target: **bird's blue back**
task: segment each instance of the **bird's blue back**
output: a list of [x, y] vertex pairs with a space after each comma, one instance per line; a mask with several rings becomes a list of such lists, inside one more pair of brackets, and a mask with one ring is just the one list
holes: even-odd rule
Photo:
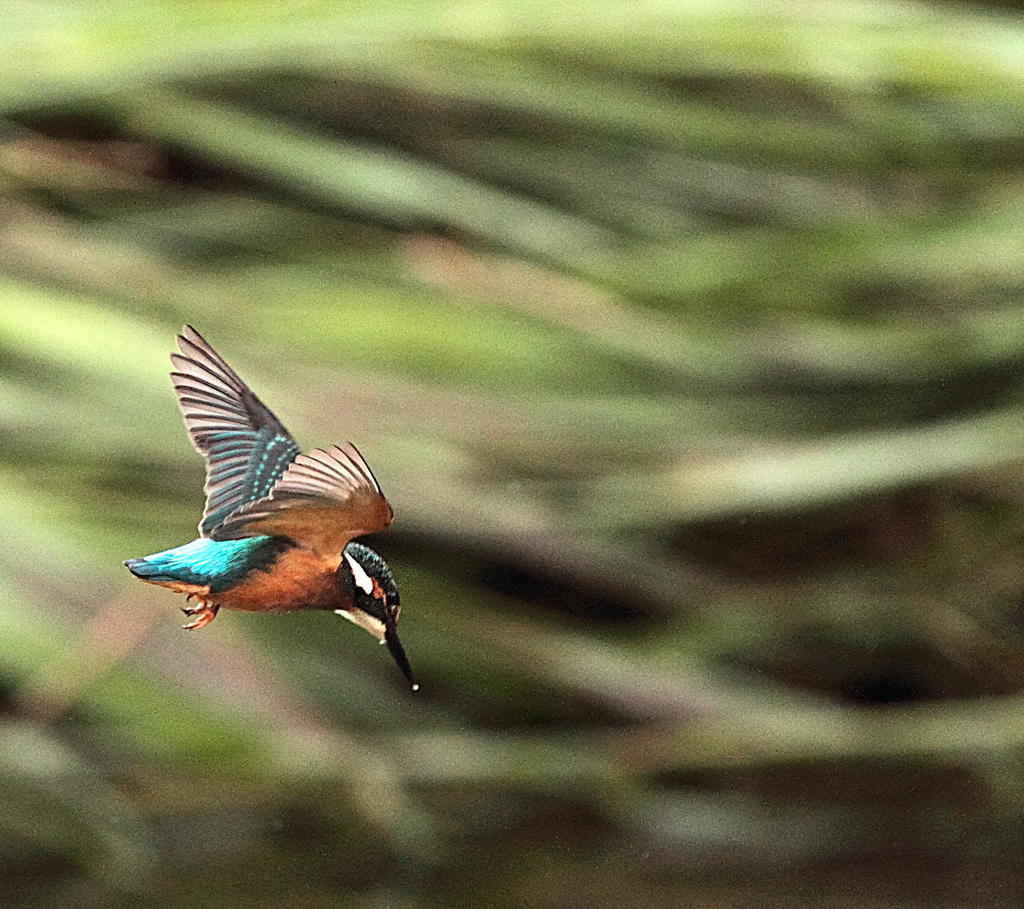
[[179, 582], [209, 587], [211, 594], [229, 589], [246, 577], [250, 572], [269, 568], [280, 554], [289, 544], [278, 537], [256, 536], [243, 539], [223, 541], [200, 538], [175, 548], [126, 562], [130, 570], [141, 579], [157, 583]]

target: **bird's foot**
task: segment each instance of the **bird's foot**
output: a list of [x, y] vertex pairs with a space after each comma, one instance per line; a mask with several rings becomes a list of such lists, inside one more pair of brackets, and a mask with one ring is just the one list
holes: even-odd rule
[[183, 626], [184, 630], [195, 630], [203, 627], [213, 621], [217, 614], [220, 607], [207, 605], [205, 602], [200, 601], [201, 605], [198, 607], [182, 607], [182, 611], [188, 616], [196, 616], [195, 620]]
[[191, 607], [187, 606], [181, 607], [181, 611], [187, 616], [192, 616], [207, 608], [207, 604], [204, 600], [200, 599], [199, 594], [193, 592], [186, 595], [186, 603], [190, 602], [194, 599], [198, 601], [199, 605], [198, 607]]

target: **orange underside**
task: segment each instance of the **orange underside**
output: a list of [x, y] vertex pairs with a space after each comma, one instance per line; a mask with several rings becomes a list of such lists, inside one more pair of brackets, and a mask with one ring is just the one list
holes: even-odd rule
[[268, 571], [257, 570], [235, 587], [216, 593], [209, 593], [209, 587], [177, 582], [151, 582], [179, 593], [194, 594], [201, 602], [227, 609], [250, 611], [285, 611], [303, 609], [330, 609], [343, 608], [334, 573], [334, 567], [322, 558], [309, 550], [291, 549], [283, 553]]

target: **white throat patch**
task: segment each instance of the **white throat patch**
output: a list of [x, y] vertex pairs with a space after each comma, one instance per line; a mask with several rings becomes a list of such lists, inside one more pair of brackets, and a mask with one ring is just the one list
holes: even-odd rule
[[385, 644], [385, 636], [386, 630], [383, 623], [359, 609], [353, 611], [343, 610], [334, 610], [335, 613], [345, 618], [349, 621], [367, 631], [377, 639], [381, 644]]
[[354, 559], [347, 553], [342, 553], [349, 564], [355, 584], [368, 595], [372, 595], [373, 591], [373, 582], [359, 562]]

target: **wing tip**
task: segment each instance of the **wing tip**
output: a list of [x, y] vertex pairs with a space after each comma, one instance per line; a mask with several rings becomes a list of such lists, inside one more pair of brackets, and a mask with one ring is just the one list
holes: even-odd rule
[[185, 323], [176, 337], [177, 346], [181, 354], [188, 359], [196, 359], [197, 352], [201, 355], [200, 359], [204, 358], [212, 361], [218, 366], [222, 367], [229, 372], [234, 373], [216, 352], [210, 343], [204, 338], [202, 334], [189, 323]]

